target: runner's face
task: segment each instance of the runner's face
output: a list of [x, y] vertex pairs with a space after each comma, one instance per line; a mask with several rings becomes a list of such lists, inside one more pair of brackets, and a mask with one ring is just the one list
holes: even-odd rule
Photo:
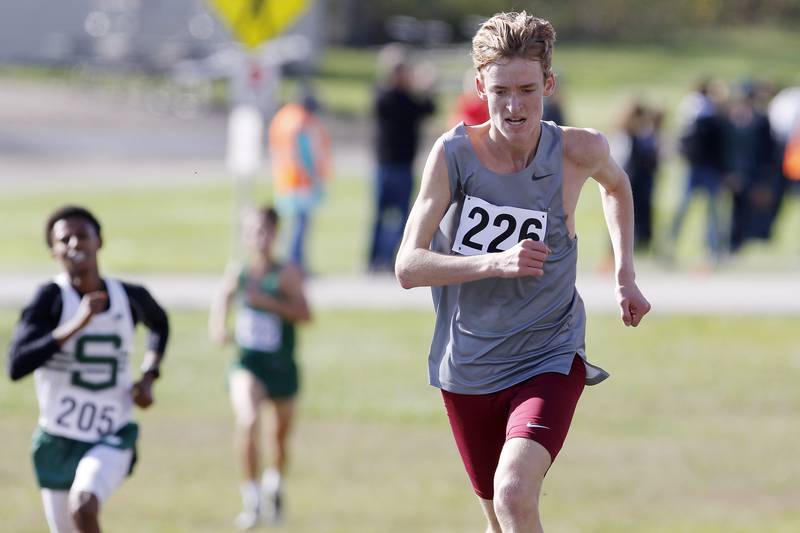
[[72, 217], [59, 220], [55, 223], [51, 231], [51, 254], [71, 276], [86, 273], [97, 269], [97, 252], [101, 246], [101, 241], [93, 225], [82, 217]]
[[270, 253], [276, 234], [276, 229], [274, 225], [264, 217], [259, 214], [255, 214], [248, 222], [246, 229], [246, 238], [249, 245], [254, 252], [264, 255]]
[[492, 125], [501, 135], [511, 141], [518, 140], [529, 140], [533, 134], [537, 133], [543, 110], [543, 98], [552, 94], [555, 87], [555, 79], [551, 76], [545, 80], [540, 62], [521, 58], [513, 58], [499, 63], [491, 63], [483, 68], [477, 82], [478, 91], [481, 98], [487, 101]]

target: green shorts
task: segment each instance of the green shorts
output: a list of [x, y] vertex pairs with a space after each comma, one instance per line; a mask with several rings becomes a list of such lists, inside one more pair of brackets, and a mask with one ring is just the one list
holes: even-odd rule
[[86, 442], [50, 434], [38, 427], [34, 433], [32, 440], [32, 458], [37, 481], [40, 487], [55, 490], [69, 490], [72, 485], [79, 462], [88, 451], [98, 445], [104, 445], [120, 449], [133, 449], [133, 454], [129, 474], [132, 473], [137, 456], [136, 451], [136, 445], [139, 429], [135, 422], [130, 422], [114, 434], [106, 436], [96, 442]]
[[270, 353], [241, 349], [239, 353], [239, 358], [233, 363], [233, 368], [241, 368], [247, 370], [257, 378], [264, 388], [267, 396], [272, 399], [287, 399], [297, 395], [299, 388], [299, 371], [293, 356], [277, 353]]

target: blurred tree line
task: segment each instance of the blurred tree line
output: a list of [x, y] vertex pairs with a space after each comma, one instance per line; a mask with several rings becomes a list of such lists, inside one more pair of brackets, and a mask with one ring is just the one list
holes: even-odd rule
[[548, 19], [553, 23], [561, 37], [572, 39], [608, 39], [624, 41], [670, 37], [687, 30], [718, 25], [775, 25], [796, 29], [800, 23], [800, 0], [647, 0], [561, 0], [539, 1], [489, 0], [328, 0], [328, 6], [330, 39], [334, 42], [353, 45], [378, 44], [394, 38], [389, 22], [396, 16], [412, 17], [422, 21], [442, 21], [450, 27], [449, 41], [469, 40], [480, 21], [499, 11], [523, 10]]

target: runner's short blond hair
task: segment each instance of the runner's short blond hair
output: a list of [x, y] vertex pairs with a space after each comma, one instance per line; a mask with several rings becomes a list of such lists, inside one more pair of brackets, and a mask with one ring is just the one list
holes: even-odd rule
[[474, 66], [479, 73], [487, 64], [501, 60], [507, 60], [518, 57], [540, 62], [545, 78], [549, 77], [552, 73], [552, 52], [555, 44], [556, 34], [551, 24], [546, 20], [529, 15], [526, 11], [497, 13], [482, 24], [476, 33], [472, 41], [472, 57]]

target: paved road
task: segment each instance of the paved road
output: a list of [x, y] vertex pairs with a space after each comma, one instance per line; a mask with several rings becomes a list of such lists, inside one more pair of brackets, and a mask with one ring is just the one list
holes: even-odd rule
[[[638, 282], [654, 307], [654, 314], [673, 314], [768, 315], [800, 315], [800, 280], [797, 276], [783, 275], [759, 280], [755, 283], [741, 275], [687, 276], [689, 275], [641, 274]], [[432, 311], [430, 291], [424, 288], [403, 290], [391, 276], [329, 276], [312, 279], [309, 283], [309, 298], [316, 309], [411, 309]], [[218, 277], [203, 275], [163, 275], [153, 274], [121, 276], [126, 279], [143, 283], [153, 292], [164, 305], [173, 309], [206, 309], [218, 281]], [[579, 275], [578, 287], [589, 312], [616, 313], [612, 281], [609, 277], [591, 274]], [[47, 275], [21, 274], [0, 274], [0, 307], [17, 308], [24, 304]]]
[[[0, 185], [5, 189], [41, 190], [46, 187], [93, 187], [98, 185], [113, 186], [134, 180], [137, 185], [160, 186], [184, 182], [214, 182], [229, 176], [224, 164], [227, 144], [227, 113], [218, 111], [179, 118], [154, 107], [150, 101], [154, 92], [122, 87], [114, 90], [52, 80], [46, 82], [3, 78], [0, 88]], [[347, 131], [346, 135], [333, 135], [334, 168], [339, 169], [341, 177], [370, 177], [373, 168], [371, 130], [368, 122], [324, 116], [332, 131]]]

